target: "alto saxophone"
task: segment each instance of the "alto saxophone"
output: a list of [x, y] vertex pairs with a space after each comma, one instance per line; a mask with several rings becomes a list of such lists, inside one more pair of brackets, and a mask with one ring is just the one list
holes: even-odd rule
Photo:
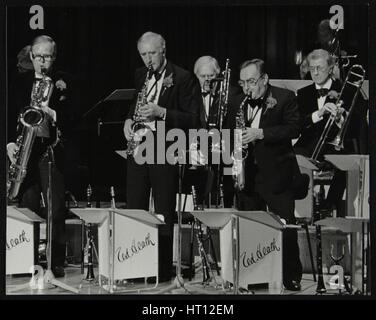
[[245, 160], [248, 155], [248, 144], [242, 144], [242, 132], [246, 127], [245, 123], [244, 106], [249, 98], [248, 94], [246, 96], [240, 105], [236, 115], [236, 129], [239, 129], [235, 133], [234, 151], [232, 156], [233, 162], [232, 173], [234, 182], [234, 186], [237, 191], [242, 191], [245, 186]]
[[33, 90], [30, 105], [26, 110], [19, 115], [19, 122], [23, 125], [21, 133], [17, 138], [16, 142], [17, 150], [14, 156], [16, 162], [11, 164], [8, 171], [7, 188], [7, 195], [10, 200], [13, 200], [18, 194], [20, 186], [26, 176], [27, 170], [27, 166], [38, 128], [39, 128], [45, 119], [45, 113], [41, 110], [42, 104], [50, 98], [53, 88], [53, 84], [50, 78], [46, 76], [46, 70], [42, 69], [42, 78], [38, 87], [35, 83]]
[[127, 149], [125, 151], [128, 156], [133, 156], [136, 148], [140, 143], [142, 136], [144, 136], [149, 128], [145, 123], [140, 113], [139, 109], [148, 103], [147, 99], [149, 79], [151, 78], [153, 70], [151, 63], [148, 67], [147, 73], [145, 81], [141, 90], [138, 94], [135, 109], [133, 116], [133, 123], [131, 129], [133, 134], [127, 145]]

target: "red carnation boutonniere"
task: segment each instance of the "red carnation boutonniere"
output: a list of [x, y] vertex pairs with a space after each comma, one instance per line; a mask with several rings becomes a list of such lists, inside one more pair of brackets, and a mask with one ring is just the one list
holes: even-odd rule
[[174, 85], [173, 80], [173, 75], [171, 72], [171, 74], [167, 76], [163, 79], [162, 86], [162, 90], [161, 95], [163, 95], [166, 89], [172, 87]]
[[277, 100], [273, 97], [270, 94], [269, 98], [268, 96], [265, 102], [266, 107], [265, 112], [267, 112], [269, 110], [273, 109], [277, 103]]
[[[56, 88], [62, 92], [62, 91], [66, 90], [67, 86], [65, 82], [61, 79], [59, 79], [55, 84]], [[61, 101], [66, 99], [66, 96], [65, 95], [61, 95], [59, 99]]]

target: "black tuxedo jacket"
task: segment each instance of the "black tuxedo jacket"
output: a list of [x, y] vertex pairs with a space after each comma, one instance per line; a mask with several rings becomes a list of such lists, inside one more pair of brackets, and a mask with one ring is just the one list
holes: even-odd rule
[[[320, 138], [328, 119], [327, 115], [320, 121], [316, 123], [312, 123], [312, 113], [318, 110], [317, 97], [317, 92], [314, 83], [297, 91], [297, 100], [301, 117], [301, 135], [294, 147], [297, 152], [309, 157], [311, 156], [319, 138]], [[366, 114], [367, 106], [366, 102], [362, 99], [361, 94], [359, 94], [353, 113], [350, 119], [349, 125], [345, 139], [345, 153], [367, 153], [367, 133]], [[344, 101], [343, 107], [347, 110], [350, 106], [352, 98], [352, 91], [345, 91], [342, 97]], [[339, 80], [334, 80], [330, 89], [340, 93], [342, 85]], [[333, 139], [338, 131], [335, 125], [328, 135], [328, 140]], [[335, 151], [329, 145], [325, 145], [322, 153], [332, 153]], [[327, 97], [324, 103], [333, 102], [337, 100]]]
[[[251, 143], [248, 145], [249, 153], [246, 161], [246, 190], [251, 184], [251, 190], [254, 184], [257, 187], [262, 185], [262, 190], [268, 190], [268, 192], [279, 193], [289, 189], [292, 185], [293, 174], [295, 173], [296, 165], [296, 158], [291, 143], [291, 139], [296, 138], [299, 133], [299, 115], [294, 92], [269, 85], [265, 97], [269, 97], [269, 99], [264, 99], [259, 127], [263, 129], [265, 139], [257, 140], [255, 144]], [[228, 126], [235, 129], [235, 116], [238, 109], [245, 96], [242, 94], [233, 98], [230, 104], [228, 119]], [[255, 161], [258, 169], [258, 173], [250, 172], [247, 168], [252, 168]], [[267, 100], [272, 101], [271, 105], [266, 103]]]
[[[198, 128], [199, 124], [199, 105], [201, 97], [198, 94], [197, 83], [189, 72], [174, 64], [168, 61], [166, 67], [165, 75], [157, 104], [166, 109], [166, 130], [173, 128], [187, 129], [192, 128]], [[146, 78], [147, 68], [145, 67], [141, 67], [135, 71], [135, 95], [128, 114], [127, 119], [132, 117], [134, 113], [138, 93], [144, 84]], [[172, 74], [172, 82], [166, 83], [165, 79], [171, 76]]]

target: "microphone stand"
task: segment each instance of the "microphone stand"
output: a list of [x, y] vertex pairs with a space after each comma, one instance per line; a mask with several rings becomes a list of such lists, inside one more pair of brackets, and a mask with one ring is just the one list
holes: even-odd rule
[[60, 281], [56, 280], [56, 279], [52, 271], [52, 224], [53, 220], [52, 211], [53, 200], [52, 193], [52, 167], [55, 162], [54, 159], [54, 155], [52, 146], [49, 146], [47, 150], [48, 158], [48, 177], [47, 200], [47, 207], [48, 211], [47, 216], [47, 229], [48, 233], [47, 250], [47, 269], [44, 275], [43, 281], [46, 286], [51, 288], [51, 287], [55, 286], [74, 293], [79, 293], [79, 290], [68, 285]]

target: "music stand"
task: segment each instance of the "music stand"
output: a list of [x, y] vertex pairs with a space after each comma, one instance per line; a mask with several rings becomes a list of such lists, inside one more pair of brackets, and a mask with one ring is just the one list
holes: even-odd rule
[[[282, 288], [282, 230], [286, 227], [277, 216], [269, 212], [259, 211], [238, 211], [234, 209], [211, 209], [213, 210], [195, 211], [191, 213], [203, 223], [211, 227], [220, 229], [221, 243], [221, 258], [222, 264], [221, 268], [222, 278], [222, 282], [227, 281], [233, 284], [233, 294], [240, 294], [240, 286], [253, 283], [261, 283], [255, 282], [255, 277], [270, 283], [278, 283]], [[244, 254], [245, 259], [247, 248], [258, 247], [254, 244], [266, 235], [273, 236], [275, 241], [271, 240], [275, 245], [269, 256], [266, 256], [258, 262], [254, 262], [254, 269], [252, 265], [245, 267], [243, 262], [240, 264], [240, 256]], [[244, 228], [251, 227], [254, 231], [261, 230], [257, 237], [257, 241], [246, 239], [247, 233]], [[268, 273], [264, 273], [261, 267], [256, 263], [265, 263], [264, 267], [268, 265], [269, 267]], [[248, 267], [252, 268], [252, 272], [249, 271]], [[275, 251], [276, 247], [279, 250]], [[253, 271], [255, 275], [252, 275]]]
[[[36, 255], [36, 251], [38, 247], [37, 237], [35, 237], [35, 233], [39, 231], [39, 227], [35, 225], [46, 221], [27, 208], [19, 208], [15, 206], [7, 206], [7, 239], [6, 262], [6, 274], [8, 275], [28, 273], [32, 273], [34, 272], [33, 268], [35, 263]], [[33, 287], [33, 276], [31, 281], [24, 284], [12, 286], [12, 289], [7, 289], [7, 293], [11, 293], [17, 291]], [[13, 240], [15, 233], [18, 241], [21, 237], [23, 245], [14, 247], [10, 244], [8, 248], [8, 237]]]
[[[128, 101], [132, 100], [134, 92], [134, 89], [116, 89], [109, 95], [100, 102], [101, 103], [109, 101]], [[118, 121], [102, 121], [100, 117], [97, 120], [97, 132], [98, 136], [100, 136], [101, 130], [101, 126], [105, 125], [106, 124], [120, 124], [124, 123], [124, 120]]]
[[[363, 221], [363, 229], [368, 225], [370, 216], [369, 197], [369, 181], [370, 177], [369, 172], [369, 155], [363, 155], [354, 154], [346, 155], [341, 155], [331, 154], [329, 155], [325, 155], [325, 159], [333, 164], [337, 168], [346, 172], [346, 218], [352, 218]], [[360, 232], [353, 232], [349, 234], [352, 239], [352, 246], [351, 250], [352, 254], [352, 274], [354, 277], [352, 281], [356, 286], [358, 288], [364, 288], [364, 277], [360, 275], [364, 273], [364, 251], [364, 245], [362, 251], [359, 250], [359, 246], [364, 243], [364, 233]], [[362, 268], [362, 272], [358, 272], [360, 268]]]
[[132, 100], [134, 93], [135, 89], [116, 89], [104, 98], [100, 100], [81, 117], [85, 118], [87, 117], [95, 111], [97, 111], [98, 107], [104, 102], [109, 101], [113, 101]]
[[[107, 208], [84, 208], [82, 209], [70, 209], [74, 213], [87, 223], [95, 224], [99, 225], [98, 231], [99, 261], [99, 285], [110, 293], [119, 292], [128, 292], [154, 289], [158, 284], [157, 280], [155, 287], [138, 287], [130, 288], [127, 282], [128, 289], [119, 290], [115, 281], [119, 275], [124, 277], [120, 280], [144, 277], [151, 277], [156, 276], [158, 280], [158, 226], [164, 223], [154, 215], [146, 211], [142, 210]], [[130, 230], [139, 231], [141, 226], [151, 234], [149, 240], [155, 242], [154, 248], [146, 245], [142, 248], [143, 252], [143, 258], [140, 257], [141, 251], [135, 253], [131, 250], [135, 254], [130, 253], [128, 257], [125, 253], [128, 246], [134, 240], [136, 247], [136, 238], [131, 239]], [[145, 267], [145, 260], [149, 260], [149, 264], [142, 271], [139, 267], [141, 261]], [[132, 264], [132, 259], [138, 259], [137, 263]], [[125, 259], [119, 262], [119, 256]], [[150, 262], [150, 258], [156, 258]], [[118, 250], [123, 247], [124, 251]], [[125, 234], [128, 238], [124, 239]], [[117, 230], [121, 228], [121, 232]]]
[[[369, 228], [368, 226], [369, 220], [365, 218], [349, 217], [344, 218], [328, 218], [320, 220], [315, 223], [317, 225], [323, 226], [342, 231], [342, 232], [350, 234], [351, 256], [351, 276], [350, 289], [352, 294], [353, 288], [354, 283], [358, 289], [361, 288], [361, 292], [364, 294], [365, 291], [364, 286], [365, 255], [365, 248], [364, 239], [361, 243], [361, 250], [358, 250], [357, 243], [359, 238], [354, 235], [361, 234], [363, 240], [365, 236], [365, 225], [367, 225], [367, 235], [369, 238]], [[358, 259], [359, 251], [361, 252], [362, 267], [360, 284], [358, 278], [359, 276], [356, 264]]]
[[[113, 169], [121, 165], [118, 160], [112, 156], [112, 151], [125, 143], [123, 132], [122, 128], [124, 124], [124, 119], [128, 111], [130, 102], [134, 94], [134, 89], [116, 89], [99, 101], [84, 114], [83, 118], [90, 124], [90, 128], [92, 143], [94, 147], [91, 152], [94, 159], [92, 171], [92, 180], [96, 194], [96, 201], [95, 206], [100, 208], [100, 201], [104, 193], [107, 185], [115, 182], [115, 186], [123, 191], [122, 183], [126, 175], [126, 167], [120, 175]], [[111, 152], [111, 154], [105, 157], [97, 154], [96, 147], [100, 147], [104, 153]], [[106, 176], [102, 174], [102, 167], [106, 165], [109, 169]], [[109, 135], [111, 138], [109, 141]], [[110, 182], [110, 177], [112, 178]]]

